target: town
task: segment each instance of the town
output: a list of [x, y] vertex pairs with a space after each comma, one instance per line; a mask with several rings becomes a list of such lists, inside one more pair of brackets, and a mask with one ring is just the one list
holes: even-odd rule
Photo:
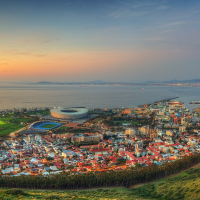
[[[18, 176], [27, 175], [37, 176], [62, 173], [66, 172], [71, 175], [99, 171], [99, 172], [127, 170], [130, 168], [136, 168], [147, 167], [151, 165], [161, 165], [167, 162], [173, 162], [186, 156], [192, 155], [200, 152], [200, 108], [195, 109], [191, 112], [185, 107], [184, 103], [177, 101], [166, 101], [143, 105], [137, 108], [96, 109], [91, 109], [87, 110], [87, 116], [82, 119], [66, 119], [56, 118], [51, 115], [50, 108], [36, 108], [5, 110], [1, 111], [0, 118], [0, 135], [1, 139], [0, 154], [0, 169], [2, 175]], [[63, 112], [78, 112], [83, 113], [84, 108], [78, 108], [75, 110], [60, 110]]]

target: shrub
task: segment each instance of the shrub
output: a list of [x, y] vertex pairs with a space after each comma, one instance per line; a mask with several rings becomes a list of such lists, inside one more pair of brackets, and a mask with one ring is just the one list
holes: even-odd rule
[[9, 189], [5, 191], [5, 194], [9, 194], [8, 195], [10, 194], [11, 195], [27, 195], [23, 190], [17, 189]]
[[55, 200], [60, 199], [58, 195], [50, 195], [46, 197], [45, 198], [45, 199], [50, 200]]

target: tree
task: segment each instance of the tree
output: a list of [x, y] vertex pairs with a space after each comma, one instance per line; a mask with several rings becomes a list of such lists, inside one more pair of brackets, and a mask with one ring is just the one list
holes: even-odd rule
[[54, 158], [49, 156], [45, 158], [49, 161], [50, 160], [54, 160]]
[[117, 161], [118, 166], [120, 164], [126, 163], [126, 160], [123, 158], [119, 158]]
[[66, 168], [70, 170], [74, 169], [74, 166], [70, 165]]

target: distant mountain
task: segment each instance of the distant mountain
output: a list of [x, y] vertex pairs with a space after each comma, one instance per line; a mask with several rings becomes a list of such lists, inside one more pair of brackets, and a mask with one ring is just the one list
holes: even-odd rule
[[157, 83], [159, 82], [151, 81], [145, 81], [147, 82], [136, 83], [139, 84], [152, 84]]
[[109, 83], [104, 81], [98, 80], [94, 81], [90, 81], [85, 83], [94, 84], [105, 84]]
[[181, 80], [173, 79], [175, 80], [165, 81], [148, 81], [137, 83], [139, 82], [110, 82], [98, 80], [93, 81], [81, 82], [52, 82], [42, 81], [35, 83], [38, 84], [46, 85], [53, 84], [62, 84], [60, 85], [69, 84], [73, 84], [71, 85], [75, 84], [77, 85], [86, 84], [95, 84], [99, 85], [112, 84], [123, 84], [140, 85], [144, 85], [161, 84], [176, 84], [181, 83], [179, 84], [190, 83], [188, 84], [195, 83], [200, 83], [200, 79], [185, 80]]
[[52, 82], [40, 81], [42, 82], [38, 82], [35, 84], [53, 84], [53, 82]]
[[99, 80], [95, 80], [95, 81], [81, 82], [51, 82], [43, 81], [35, 83], [37, 84], [46, 84], [44, 85], [53, 84], [112, 84], [112, 82], [107, 82]]

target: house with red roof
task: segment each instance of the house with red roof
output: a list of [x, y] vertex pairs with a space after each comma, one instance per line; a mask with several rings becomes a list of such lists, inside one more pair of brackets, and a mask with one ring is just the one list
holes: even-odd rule
[[135, 160], [136, 158], [134, 155], [127, 151], [122, 151], [119, 153], [123, 153], [125, 156], [127, 160]]
[[78, 166], [80, 167], [84, 166], [84, 163], [80, 162], [78, 162]]
[[152, 162], [148, 161], [145, 163], [149, 166], [152, 165]]
[[86, 166], [85, 168], [89, 171], [91, 171], [95, 169], [91, 166]]
[[105, 169], [106, 169], [110, 168], [105, 164], [102, 164], [101, 167]]
[[126, 160], [126, 165], [129, 166], [134, 166], [139, 162], [136, 160], [128, 160], [127, 162]]

